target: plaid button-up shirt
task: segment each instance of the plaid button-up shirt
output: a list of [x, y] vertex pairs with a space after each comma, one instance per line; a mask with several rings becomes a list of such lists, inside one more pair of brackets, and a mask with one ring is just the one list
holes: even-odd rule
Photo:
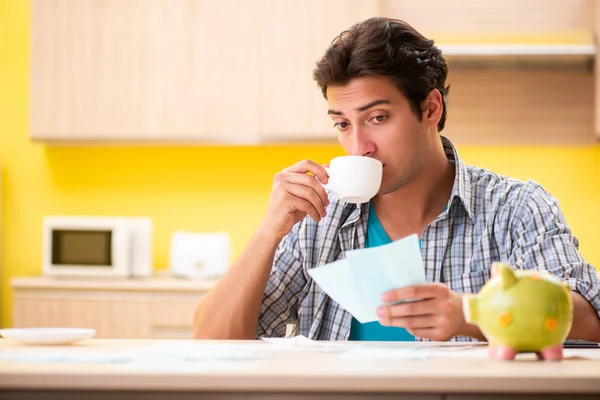
[[[489, 278], [492, 261], [505, 261], [517, 269], [533, 269], [546, 270], [567, 282], [573, 290], [579, 293], [600, 313], [600, 282], [593, 266], [585, 262], [578, 250], [578, 241], [573, 235], [555, 199], [534, 181], [523, 182], [495, 174], [487, 170], [463, 164], [454, 145], [447, 138], [441, 137], [447, 158], [455, 164], [455, 180], [447, 208], [423, 231], [421, 252], [424, 263], [427, 282], [442, 282], [456, 292], [477, 293]], [[308, 275], [309, 270], [343, 258], [347, 251], [364, 247], [369, 210], [369, 204], [356, 205], [343, 203], [329, 192], [330, 204], [327, 209], [327, 216], [317, 223], [309, 217], [298, 223], [279, 245], [262, 301], [257, 337], [283, 337], [289, 324], [295, 324], [298, 333], [314, 340], [347, 340], [350, 330], [352, 316], [326, 294]], [[452, 340], [466, 341], [475, 339], [458, 336]]]

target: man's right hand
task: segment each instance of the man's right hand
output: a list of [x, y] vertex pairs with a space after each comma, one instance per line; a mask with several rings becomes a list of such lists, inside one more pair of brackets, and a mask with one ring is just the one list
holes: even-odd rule
[[265, 217], [262, 224], [263, 228], [280, 240], [291, 231], [292, 227], [308, 215], [318, 223], [326, 214], [326, 206], [330, 204], [325, 190], [319, 182], [326, 184], [329, 180], [324, 167], [310, 160], [304, 160], [276, 174], [273, 185]]

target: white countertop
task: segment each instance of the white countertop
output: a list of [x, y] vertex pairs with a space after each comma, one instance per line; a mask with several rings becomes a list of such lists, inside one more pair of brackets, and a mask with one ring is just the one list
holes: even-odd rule
[[[560, 362], [538, 362], [532, 354], [519, 355], [518, 361], [506, 362], [489, 359], [485, 345], [461, 345], [414, 343], [373, 343], [369, 346], [394, 347], [385, 354], [396, 354], [402, 348], [425, 359], [404, 359], [400, 354], [396, 359], [368, 358], [344, 358], [345, 351], [355, 349], [359, 344], [323, 342], [316, 342], [329, 347], [286, 347], [261, 341], [126, 340], [89, 340], [72, 346], [26, 346], [0, 338], [0, 389], [27, 389], [136, 390], [236, 392], [359, 392], [446, 393], [588, 393], [600, 394], [600, 349], [565, 349], [566, 359]], [[248, 351], [259, 359], [209, 361], [167, 361], [147, 357], [154, 350], [168, 351], [190, 349], [182, 355], [204, 354], [215, 349], [232, 349], [238, 355]], [[145, 355], [147, 359], [137, 362], [50, 362], [45, 359], [49, 354], [68, 356], [110, 356]], [[28, 361], [18, 360], [18, 357], [31, 357]]]
[[148, 291], [179, 291], [204, 292], [209, 290], [219, 281], [215, 279], [210, 280], [177, 278], [164, 275], [158, 275], [147, 278], [94, 278], [86, 277], [76, 278], [54, 277], [19, 277], [11, 279], [11, 284], [12, 288], [21, 290], [34, 289], [38, 290], [43, 289], [83, 290], [116, 291], [135, 291], [139, 290]]

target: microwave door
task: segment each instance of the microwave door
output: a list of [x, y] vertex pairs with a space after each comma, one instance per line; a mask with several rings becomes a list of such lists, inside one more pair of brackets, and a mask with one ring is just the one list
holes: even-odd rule
[[51, 275], [88, 276], [128, 276], [128, 237], [123, 230], [99, 227], [92, 229], [88, 229], [72, 227], [53, 227], [49, 233], [49, 247], [44, 270]]

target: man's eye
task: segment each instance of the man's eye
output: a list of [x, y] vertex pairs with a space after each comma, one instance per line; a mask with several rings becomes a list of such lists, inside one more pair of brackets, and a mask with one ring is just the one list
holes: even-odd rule
[[339, 122], [334, 124], [334, 128], [336, 128], [340, 130], [345, 130], [349, 125], [349, 123], [347, 122]]
[[386, 115], [377, 115], [371, 118], [372, 123], [373, 122], [377, 124], [377, 123], [381, 123], [385, 121], [386, 120], [388, 116]]

